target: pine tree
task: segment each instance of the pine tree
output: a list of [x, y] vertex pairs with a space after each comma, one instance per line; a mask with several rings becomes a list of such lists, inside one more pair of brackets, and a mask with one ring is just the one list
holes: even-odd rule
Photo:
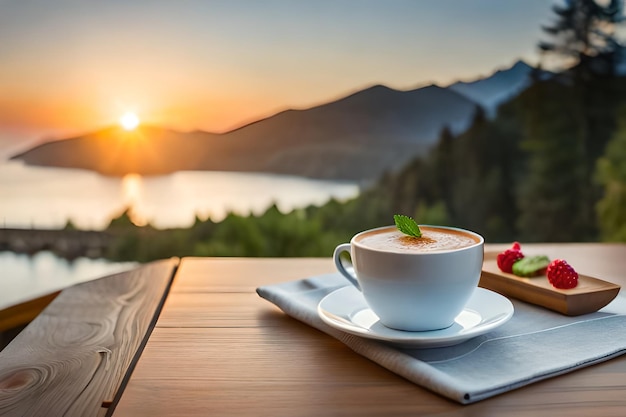
[[520, 215], [518, 222], [520, 233], [520, 239], [528, 241], [577, 241], [588, 240], [593, 236], [592, 225], [585, 217], [585, 200], [588, 186], [584, 178], [585, 155], [582, 150], [579, 125], [576, 120], [572, 120], [566, 116], [572, 113], [572, 89], [552, 81], [535, 84], [523, 97], [527, 111], [526, 138], [522, 143], [523, 149], [528, 152], [528, 171], [520, 186], [518, 200]]
[[432, 152], [433, 156], [431, 160], [432, 171], [434, 176], [433, 180], [437, 193], [432, 200], [441, 202], [454, 219], [453, 194], [453, 185], [455, 181], [458, 170], [455, 154], [455, 137], [447, 126], [441, 132], [438, 143]]
[[[562, 213], [560, 220], [576, 221], [575, 232], [570, 233], [570, 239], [592, 239], [597, 234], [594, 206], [600, 195], [600, 190], [593, 182], [596, 159], [603, 154], [613, 128], [614, 102], [607, 99], [606, 90], [612, 85], [615, 73], [616, 60], [623, 49], [614, 34], [623, 21], [623, 7], [621, 1], [615, 0], [599, 3], [594, 0], [567, 0], [564, 5], [552, 6], [557, 19], [551, 25], [543, 27], [544, 31], [553, 38], [551, 42], [541, 42], [538, 47], [545, 53], [544, 57], [554, 57], [566, 70], [559, 76], [567, 81], [568, 90], [560, 100], [567, 103], [559, 113], [552, 114], [570, 125], [554, 129], [555, 122], [542, 117], [536, 131], [541, 133], [529, 141], [530, 170], [541, 170], [544, 164], [559, 159], [556, 155], [549, 156], [547, 152], [563, 154], [563, 160], [569, 160], [573, 165], [557, 176], [558, 181], [576, 188], [561, 191], [577, 197], [577, 206], [565, 205], [573, 212]], [[548, 190], [548, 185], [538, 183], [537, 172], [531, 172], [532, 181], [524, 186], [523, 194], [530, 195], [536, 194], [548, 196], [538, 190]], [[529, 213], [524, 212], [520, 224], [529, 225]], [[560, 148], [551, 148], [550, 143], [559, 144]], [[549, 143], [538, 144], [538, 138]], [[552, 177], [546, 177], [544, 181], [553, 181]], [[560, 240], [567, 237], [561, 234]], [[538, 204], [547, 204], [545, 200]], [[528, 203], [522, 202], [520, 207]]]
[[615, 67], [615, 61], [622, 48], [615, 35], [617, 27], [623, 22], [623, 5], [621, 0], [610, 0], [607, 4], [603, 5], [594, 0], [566, 0], [565, 5], [554, 5], [552, 9], [556, 15], [556, 19], [551, 25], [542, 27], [544, 31], [554, 39], [550, 42], [546, 41], [539, 42], [539, 48], [561, 62], [562, 66], [572, 68], [577, 75], [584, 78], [594, 74], [613, 74]]

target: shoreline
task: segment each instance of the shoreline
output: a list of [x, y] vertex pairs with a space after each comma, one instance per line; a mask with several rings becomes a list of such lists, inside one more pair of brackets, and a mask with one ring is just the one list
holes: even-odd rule
[[108, 247], [113, 244], [116, 238], [112, 233], [105, 231], [93, 231], [58, 229], [34, 229], [0, 228], [0, 251], [9, 251], [18, 254], [25, 254], [32, 255], [42, 251], [50, 251], [60, 257], [71, 260], [79, 257], [96, 258], [103, 258]]

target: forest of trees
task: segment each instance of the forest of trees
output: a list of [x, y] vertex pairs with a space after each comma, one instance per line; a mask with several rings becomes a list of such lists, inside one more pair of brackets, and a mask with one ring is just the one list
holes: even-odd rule
[[548, 77], [538, 68], [533, 84], [518, 96], [500, 107], [495, 118], [488, 118], [482, 109], [477, 108], [472, 125], [466, 132], [456, 136], [445, 128], [430, 154], [387, 174], [353, 200], [343, 203], [332, 201], [323, 206], [282, 213], [274, 206], [261, 216], [244, 217], [232, 214], [219, 224], [198, 219], [192, 228], [163, 230], [133, 226], [127, 213], [112, 221], [109, 230], [120, 237], [108, 255], [111, 259], [144, 261], [172, 256], [330, 256], [336, 244], [348, 241], [354, 233], [368, 228], [391, 224], [395, 213], [407, 214], [423, 224], [441, 224], [467, 228], [482, 234], [488, 242], [533, 241], [553, 242], [572, 241], [626, 241], [626, 78], [615, 72], [624, 51], [614, 35], [622, 20], [621, 2], [613, 0], [602, 6], [591, 0], [574, 0], [554, 7], [555, 21], [544, 29], [550, 40], [539, 45], [546, 57], [563, 64], [563, 69]]

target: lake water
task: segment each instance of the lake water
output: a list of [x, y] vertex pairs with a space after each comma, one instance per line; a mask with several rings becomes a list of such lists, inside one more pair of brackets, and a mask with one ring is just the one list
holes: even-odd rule
[[110, 220], [120, 214], [125, 208], [131, 207], [134, 222], [141, 225], [149, 223], [158, 228], [187, 227], [193, 224], [196, 215], [203, 219], [210, 218], [214, 221], [221, 221], [229, 211], [246, 215], [252, 213], [261, 215], [273, 202], [284, 212], [313, 204], [322, 205], [332, 197], [343, 200], [355, 197], [359, 191], [358, 184], [347, 182], [321, 181], [295, 177], [265, 174], [225, 172], [179, 172], [164, 176], [144, 177], [132, 174], [122, 178], [106, 177], [89, 171], [25, 166], [17, 161], [0, 163], [0, 226], [24, 228], [59, 228], [64, 226], [69, 218], [80, 229], [100, 230], [106, 228]]
[[40, 252], [32, 256], [7, 252], [0, 252], [0, 309], [8, 307], [17, 303], [48, 294], [72, 285], [133, 268], [137, 264], [131, 263], [110, 262], [100, 259], [95, 259], [80, 258], [70, 261], [60, 258], [49, 252]]
[[[104, 177], [89, 171], [26, 166], [17, 161], [0, 162], [0, 227], [31, 228], [61, 228], [70, 219], [78, 228], [96, 230], [105, 229], [111, 219], [130, 206], [134, 222], [141, 225], [149, 223], [158, 228], [187, 227], [193, 224], [196, 215], [203, 219], [222, 220], [229, 211], [245, 215], [252, 213], [261, 214], [274, 202], [282, 212], [312, 205], [322, 205], [331, 198], [345, 200], [358, 196], [359, 188], [356, 183], [309, 180], [304, 178], [263, 174], [223, 172], [180, 172], [165, 176], [149, 177], [130, 175], [123, 178]], [[60, 288], [128, 268], [129, 264], [113, 263], [102, 260], [80, 259], [70, 262], [45, 252], [32, 257], [0, 251], [0, 308], [28, 296], [48, 293]]]

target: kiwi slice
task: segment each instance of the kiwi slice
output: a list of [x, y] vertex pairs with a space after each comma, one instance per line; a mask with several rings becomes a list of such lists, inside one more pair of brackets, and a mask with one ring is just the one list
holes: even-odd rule
[[550, 263], [550, 259], [544, 255], [539, 255], [537, 256], [525, 257], [518, 261], [514, 263], [512, 268], [513, 274], [523, 277], [531, 277], [540, 275], [544, 274], [546, 269]]

